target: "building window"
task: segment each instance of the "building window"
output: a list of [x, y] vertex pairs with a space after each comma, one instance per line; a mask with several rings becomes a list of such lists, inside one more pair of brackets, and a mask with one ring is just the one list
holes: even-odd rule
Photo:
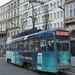
[[60, 4], [62, 7], [62, 0], [60, 0]]
[[63, 23], [61, 21], [61, 28], [63, 28]]
[[8, 7], [8, 11], [10, 8], [10, 4]]
[[54, 2], [54, 8], [56, 8], [56, 2]]
[[27, 18], [28, 16], [28, 12], [26, 12], [23, 14], [23, 18]]
[[57, 12], [57, 18], [59, 18], [59, 12]]
[[24, 25], [25, 27], [28, 26], [28, 21], [26, 21], [28, 20], [24, 21]]
[[49, 9], [49, 5], [47, 5], [49, 4], [45, 5], [42, 7], [42, 11], [45, 12], [47, 12]]
[[16, 9], [14, 9], [14, 18], [16, 15]]
[[57, 23], [57, 28], [59, 28], [59, 23]]
[[16, 7], [16, 2], [14, 2], [14, 7]]
[[42, 21], [45, 22], [49, 20], [49, 14], [45, 14], [47, 15], [42, 16]]
[[60, 11], [60, 15], [62, 18], [62, 11]]
[[50, 11], [52, 8], [53, 4], [51, 2], [50, 5]]
[[72, 17], [72, 3], [70, 6], [70, 17]]
[[11, 5], [11, 10], [13, 7], [13, 2]]
[[69, 15], [69, 9], [67, 5], [66, 8], [66, 13], [65, 17], [68, 18], [70, 17], [68, 17]]
[[57, 1], [57, 8], [59, 5], [59, 1]]
[[17, 6], [19, 6], [19, 0], [17, 0]]
[[73, 6], [74, 8], [74, 18], [75, 16], [75, 2]]
[[56, 28], [56, 23], [54, 23], [54, 27]]
[[11, 19], [13, 16], [13, 11], [11, 11]]
[[54, 13], [54, 19], [56, 19], [56, 13]]
[[34, 15], [38, 14], [37, 13], [37, 9], [34, 9]]
[[50, 13], [50, 20], [52, 20], [52, 13]]
[[24, 10], [28, 9], [28, 4], [25, 4], [23, 7]]

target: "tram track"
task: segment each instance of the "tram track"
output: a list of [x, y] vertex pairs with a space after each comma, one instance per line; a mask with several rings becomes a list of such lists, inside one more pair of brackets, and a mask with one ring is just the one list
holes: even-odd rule
[[70, 71], [66, 71], [66, 72], [73, 73], [75, 74], [75, 67], [73, 66], [71, 66], [71, 70]]
[[71, 68], [71, 72], [75, 73], [75, 67], [73, 65]]

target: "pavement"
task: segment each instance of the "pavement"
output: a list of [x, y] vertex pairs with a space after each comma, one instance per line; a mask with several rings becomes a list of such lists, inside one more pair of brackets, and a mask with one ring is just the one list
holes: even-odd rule
[[0, 57], [0, 60], [4, 60], [6, 58], [4, 57]]

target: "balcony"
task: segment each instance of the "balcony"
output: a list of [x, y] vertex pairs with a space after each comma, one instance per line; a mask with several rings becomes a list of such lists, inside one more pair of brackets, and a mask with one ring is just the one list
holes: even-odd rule
[[75, 0], [65, 0], [65, 3], [69, 3]]
[[65, 19], [65, 23], [74, 23], [75, 21], [75, 17], [71, 18]]

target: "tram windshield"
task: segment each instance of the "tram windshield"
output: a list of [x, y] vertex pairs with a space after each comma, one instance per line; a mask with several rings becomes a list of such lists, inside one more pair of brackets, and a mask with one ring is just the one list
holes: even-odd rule
[[57, 36], [56, 38], [56, 42], [57, 50], [60, 51], [69, 51], [69, 37], [67, 36]]

